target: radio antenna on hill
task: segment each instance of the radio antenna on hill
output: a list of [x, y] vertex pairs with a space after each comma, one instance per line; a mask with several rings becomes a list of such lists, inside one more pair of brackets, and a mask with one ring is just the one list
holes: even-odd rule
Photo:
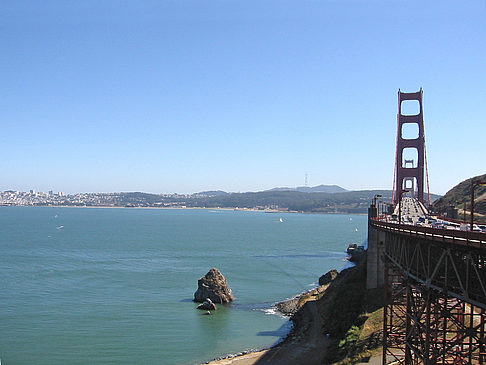
[[309, 174], [305, 173], [305, 185], [303, 186], [308, 187], [308, 175]]

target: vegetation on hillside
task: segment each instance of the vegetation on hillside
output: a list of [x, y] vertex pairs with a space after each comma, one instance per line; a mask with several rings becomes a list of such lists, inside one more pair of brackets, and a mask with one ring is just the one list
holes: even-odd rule
[[366, 255], [361, 255], [355, 259], [356, 266], [343, 270], [336, 276], [331, 276], [330, 282], [291, 299], [277, 304], [277, 308], [283, 313], [291, 315], [294, 326], [291, 332], [283, 342], [266, 353], [260, 362], [291, 364], [289, 363], [353, 364], [379, 353], [382, 343], [383, 313], [383, 289], [366, 290]]
[[333, 280], [323, 294], [318, 296], [317, 304], [319, 313], [323, 321], [322, 331], [328, 338], [325, 354], [324, 364], [340, 363], [345, 364], [350, 364], [370, 356], [381, 346], [383, 308], [383, 289], [370, 291], [366, 289], [366, 259], [361, 259], [356, 266], [342, 271], [335, 280]]
[[237, 193], [213, 192], [206, 192], [189, 195], [164, 195], [135, 192], [127, 193], [114, 193], [112, 199], [115, 206], [138, 207], [147, 207], [151, 206], [162, 207], [187, 207], [257, 209], [265, 210], [270, 209], [288, 211], [323, 213], [366, 213], [369, 206], [375, 195], [381, 195], [380, 201], [391, 202], [392, 190], [374, 190], [348, 191], [337, 193], [313, 192], [304, 192], [293, 190], [284, 190], [274, 189], [269, 191]]
[[296, 191], [283, 191], [273, 190], [271, 191], [239, 193], [195, 199], [186, 199], [186, 205], [196, 207], [253, 208], [272, 208], [284, 210], [295, 211], [330, 213], [336, 212], [359, 213], [366, 213], [373, 198], [376, 194], [382, 195], [385, 201], [391, 201], [392, 191], [382, 190], [354, 191], [338, 193], [308, 193]]
[[[434, 210], [440, 214], [442, 214], [447, 211], [450, 206], [452, 206], [458, 210], [459, 217], [462, 219], [464, 216], [464, 208], [466, 208], [466, 219], [469, 219], [470, 215], [471, 197], [471, 185], [473, 181], [486, 181], [486, 173], [463, 181], [450, 190], [433, 204]], [[486, 222], [486, 186], [477, 186], [475, 189], [475, 204], [474, 202], [475, 221], [481, 222]]]

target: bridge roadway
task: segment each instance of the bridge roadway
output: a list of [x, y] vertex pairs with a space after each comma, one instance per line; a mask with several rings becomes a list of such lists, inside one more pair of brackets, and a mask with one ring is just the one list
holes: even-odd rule
[[376, 220], [370, 220], [370, 225], [380, 231], [385, 232], [385, 257], [409, 277], [425, 285], [426, 287], [441, 291], [445, 291], [449, 294], [486, 309], [486, 233], [416, 226], [408, 224], [401, 224]]
[[[470, 224], [466, 222], [460, 223], [435, 216], [430, 216], [428, 210], [421, 202], [414, 198], [408, 197], [403, 197], [401, 205], [401, 223], [406, 225], [410, 224], [423, 227], [444, 228], [450, 230], [459, 230], [466, 231], [470, 229]], [[398, 203], [395, 207], [393, 215], [383, 216], [379, 217], [381, 220], [398, 223], [399, 211], [399, 206]], [[480, 225], [474, 224], [474, 231], [486, 233], [486, 225]]]
[[[401, 210], [402, 210], [401, 215], [402, 223], [407, 223], [418, 224], [420, 218], [425, 219], [428, 215], [428, 211], [426, 207], [418, 200], [414, 198], [410, 197], [402, 197]], [[397, 204], [394, 211], [394, 215], [399, 216], [399, 205]]]

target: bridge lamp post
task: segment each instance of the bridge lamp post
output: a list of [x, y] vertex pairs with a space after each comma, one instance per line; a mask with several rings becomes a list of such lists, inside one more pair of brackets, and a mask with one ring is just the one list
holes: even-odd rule
[[[375, 194], [377, 195], [374, 195], [373, 201], [373, 205], [376, 209], [376, 204], [377, 198], [379, 198], [383, 196], [379, 194]], [[377, 208], [377, 214], [379, 217], [379, 213]]]
[[404, 193], [408, 193], [410, 191], [408, 190], [401, 190], [399, 194], [399, 210], [398, 214], [399, 224], [401, 224], [401, 219], [402, 203], [402, 197]]
[[369, 210], [370, 218], [378, 218], [378, 210], [376, 204], [376, 202], [377, 198], [383, 196], [379, 194], [375, 194], [373, 198]]
[[471, 201], [470, 224], [470, 231], [473, 231], [474, 211], [474, 191], [475, 187], [480, 186], [486, 186], [486, 181], [473, 181], [471, 184]]
[[463, 212], [463, 219], [464, 223], [467, 223], [466, 217], [467, 201], [464, 201]]
[[382, 197], [382, 195], [378, 194], [376, 194], [373, 199], [373, 205], [376, 206], [376, 202], [377, 198]]

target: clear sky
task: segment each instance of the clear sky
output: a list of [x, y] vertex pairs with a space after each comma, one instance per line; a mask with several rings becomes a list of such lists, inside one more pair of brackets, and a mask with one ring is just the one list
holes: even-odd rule
[[159, 193], [189, 193], [212, 189], [231, 191], [257, 191], [279, 186], [302, 186], [307, 172], [309, 185], [336, 184], [348, 189], [392, 189], [396, 134], [397, 91], [424, 91], [424, 113], [431, 191], [442, 194], [465, 178], [486, 173], [486, 1], [365, 0], [300, 1], [205, 1], [201, 0], [113, 1], [108, 0], [56, 1], [3, 0], [0, 4], [0, 125], [1, 129], [0, 189], [77, 192], [145, 191]]

